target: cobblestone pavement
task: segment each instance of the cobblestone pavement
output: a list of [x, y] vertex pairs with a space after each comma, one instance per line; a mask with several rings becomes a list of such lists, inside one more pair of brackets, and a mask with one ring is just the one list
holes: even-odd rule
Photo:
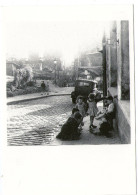
[[42, 99], [35, 100], [24, 102], [19, 103], [15, 105], [11, 105], [7, 106], [8, 113], [7, 130], [8, 145], [38, 145], [49, 144], [54, 138], [55, 133], [59, 131], [61, 127], [61, 123], [62, 125], [71, 113], [71, 110], [73, 106], [71, 100], [70, 96], [56, 96], [54, 97], [50, 97]]
[[116, 135], [113, 139], [108, 139], [104, 137], [97, 137], [87, 132], [82, 132], [82, 139], [75, 141], [65, 142], [57, 140], [55, 137], [60, 130], [62, 125], [67, 119], [70, 115], [73, 107], [70, 96], [57, 96], [53, 97], [49, 97], [42, 99], [34, 100], [25, 102], [21, 102], [17, 104], [13, 105], [7, 105], [7, 116], [8, 114], [7, 123], [7, 141], [8, 145], [12, 146], [29, 145], [54, 145], [85, 144], [115, 144], [120, 143], [119, 139]]

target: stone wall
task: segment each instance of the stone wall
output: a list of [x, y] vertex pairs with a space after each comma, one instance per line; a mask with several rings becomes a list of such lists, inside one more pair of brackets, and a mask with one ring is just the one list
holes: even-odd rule
[[130, 99], [130, 91], [129, 87], [130, 89], [129, 82], [130, 84], [129, 68], [129, 25], [128, 21], [121, 21], [121, 47], [122, 63], [122, 74], [121, 87], [122, 95], [122, 99], [126, 100]]

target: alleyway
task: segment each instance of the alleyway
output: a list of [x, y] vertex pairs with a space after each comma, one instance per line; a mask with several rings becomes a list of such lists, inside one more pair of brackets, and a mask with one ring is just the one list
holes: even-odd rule
[[8, 115], [7, 128], [7, 135], [8, 145], [12, 145], [16, 146], [23, 145], [64, 145], [97, 144], [120, 144], [120, 140], [116, 134], [113, 138], [108, 138], [101, 136], [96, 136], [92, 134], [88, 131], [89, 121], [89, 117], [85, 117], [84, 122], [85, 124], [82, 132], [81, 139], [76, 141], [61, 141], [56, 139], [55, 137], [60, 130], [62, 125], [67, 119], [70, 115], [73, 107], [70, 96], [55, 96], [53, 97], [49, 97], [42, 99], [35, 100], [17, 103], [17, 104], [7, 106]]

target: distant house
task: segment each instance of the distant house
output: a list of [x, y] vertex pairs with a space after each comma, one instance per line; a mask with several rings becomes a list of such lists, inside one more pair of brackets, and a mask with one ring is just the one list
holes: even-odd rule
[[95, 80], [97, 77], [101, 77], [102, 75], [102, 67], [79, 67], [78, 70], [78, 76], [83, 78], [86, 79], [91, 79]]
[[42, 69], [34, 69], [33, 72], [35, 78], [42, 79], [50, 79], [54, 77], [53, 73], [52, 72], [52, 71], [45, 67], [45, 68], [41, 70]]
[[[83, 65], [82, 67], [82, 65], [78, 67], [78, 78], [89, 79], [97, 80], [99, 84], [101, 81], [102, 83], [102, 71], [103, 73], [102, 62], [103, 58], [101, 53], [99, 52], [95, 52], [93, 53], [89, 53], [86, 55], [87, 61], [85, 59], [85, 66]], [[81, 62], [80, 64], [82, 64]]]
[[102, 53], [98, 52], [93, 52], [95, 53], [89, 53], [88, 56], [89, 62], [88, 66], [91, 67], [98, 67], [102, 66], [102, 62], [103, 56], [102, 58]]

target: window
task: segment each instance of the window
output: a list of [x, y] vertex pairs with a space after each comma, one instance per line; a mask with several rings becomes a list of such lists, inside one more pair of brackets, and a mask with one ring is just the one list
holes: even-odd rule
[[89, 86], [89, 83], [84, 83], [84, 86]]
[[87, 82], [80, 82], [79, 81], [78, 86], [89, 86], [89, 83]]

